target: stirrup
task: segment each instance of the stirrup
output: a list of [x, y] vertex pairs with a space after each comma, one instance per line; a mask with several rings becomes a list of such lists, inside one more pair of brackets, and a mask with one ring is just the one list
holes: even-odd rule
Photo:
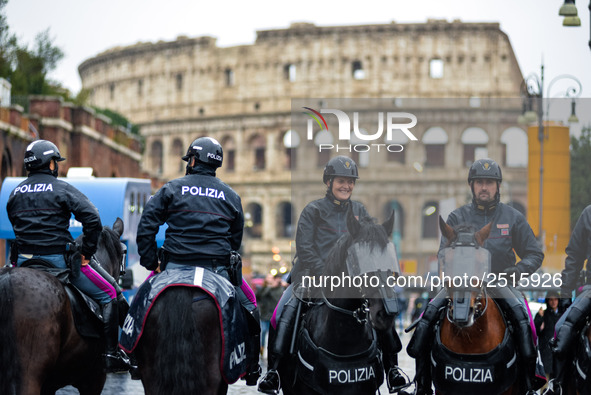
[[105, 371], [108, 373], [120, 373], [129, 371], [131, 367], [129, 361], [125, 355], [125, 357], [119, 352], [114, 353], [116, 354], [108, 353], [103, 354], [105, 365]]
[[255, 370], [252, 370], [248, 372], [247, 373], [244, 377], [247, 386], [253, 386], [257, 385], [257, 382], [262, 372], [262, 370], [261, 366], [257, 363], [256, 368]]
[[[412, 382], [409, 377], [402, 369], [397, 366], [390, 368], [386, 374], [386, 381], [389, 393], [394, 393], [406, 388], [410, 386]], [[405, 383], [400, 385], [395, 386], [393, 383], [390, 383], [390, 374], [393, 370], [398, 373], [398, 377], [404, 378]]]
[[[276, 369], [269, 369], [259, 384], [257, 390], [263, 393], [273, 395], [278, 395], [281, 387], [281, 381], [280, 376]], [[274, 375], [276, 378], [276, 383], [270, 382], [268, 381], [272, 381]], [[265, 384], [267, 384], [269, 388], [264, 388]], [[260, 386], [263, 385], [263, 388]]]
[[548, 383], [548, 385], [546, 389], [543, 393], [543, 395], [562, 395], [562, 389], [560, 383], [556, 382], [556, 380], [555, 379], [551, 379]]

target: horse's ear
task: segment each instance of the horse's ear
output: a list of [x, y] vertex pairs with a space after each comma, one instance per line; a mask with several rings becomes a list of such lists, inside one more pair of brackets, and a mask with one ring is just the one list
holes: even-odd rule
[[385, 230], [387, 235], [390, 236], [392, 235], [393, 229], [394, 227], [395, 211], [392, 211], [389, 217], [382, 225]]
[[475, 238], [477, 242], [480, 246], [483, 246], [485, 241], [489, 236], [492, 228], [492, 221], [491, 221], [477, 232], [475, 234]]
[[439, 224], [442, 235], [446, 238], [448, 242], [450, 242], [455, 239], [456, 235], [456, 233], [453, 228], [446, 223], [440, 215], [439, 218]]
[[358, 234], [361, 228], [361, 226], [359, 222], [355, 217], [353, 213], [353, 209], [350, 205], [347, 211], [347, 228], [350, 234], [354, 236]]
[[118, 217], [117, 218], [112, 227], [115, 232], [120, 236], [123, 234], [124, 228], [124, 224], [122, 219]]

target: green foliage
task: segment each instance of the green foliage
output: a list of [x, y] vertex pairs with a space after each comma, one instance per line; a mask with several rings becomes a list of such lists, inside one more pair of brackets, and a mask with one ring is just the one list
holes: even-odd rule
[[571, 137], [571, 161], [570, 165], [571, 177], [571, 205], [570, 209], [571, 223], [571, 229], [575, 226], [576, 222], [584, 208], [591, 203], [591, 179], [590, 175], [591, 163], [591, 125], [584, 127], [579, 138]]
[[45, 95], [58, 95], [66, 97], [69, 93], [58, 83], [48, 80], [47, 74], [55, 69], [58, 63], [65, 55], [59, 47], [53, 45], [48, 29], [36, 35], [32, 50], [26, 45], [19, 43], [15, 35], [11, 33], [3, 10], [9, 0], [0, 0], [0, 76], [9, 80], [12, 86], [11, 94], [16, 96], [36, 94]]
[[104, 115], [110, 118], [113, 125], [121, 126], [129, 132], [135, 135], [139, 136], [139, 126], [131, 123], [128, 119], [119, 113], [108, 109], [102, 109], [95, 107], [93, 107], [96, 112]]

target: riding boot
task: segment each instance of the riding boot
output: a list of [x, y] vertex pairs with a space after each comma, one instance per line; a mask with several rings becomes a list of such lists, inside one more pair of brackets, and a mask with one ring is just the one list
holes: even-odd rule
[[495, 290], [501, 297], [495, 298], [505, 316], [513, 328], [513, 334], [515, 334], [518, 351], [521, 356], [524, 369], [524, 377], [527, 393], [533, 393], [534, 388], [535, 370], [537, 353], [533, 338], [529, 317], [524, 308], [520, 300], [520, 296], [514, 294], [513, 291], [506, 287], [500, 287]]
[[591, 313], [591, 291], [588, 291], [578, 296], [570, 307], [566, 310], [564, 322], [560, 325], [556, 325], [556, 342], [552, 352], [560, 359], [564, 359], [565, 356], [571, 352], [572, 344], [577, 335], [582, 329], [586, 322], [585, 318]]
[[105, 370], [107, 373], [128, 371], [130, 367], [129, 361], [118, 345], [118, 319], [119, 321], [117, 304], [116, 300], [111, 300], [111, 301], [102, 306], [102, 310], [104, 329], [105, 352], [103, 356], [105, 364]]
[[123, 327], [124, 322], [128, 313], [130, 307], [128, 302], [122, 293], [118, 293], [117, 295], [118, 313], [118, 321], [119, 327]]
[[409, 343], [407, 347], [407, 351], [410, 356], [416, 359], [423, 357], [431, 348], [433, 339], [433, 328], [439, 316], [440, 310], [446, 305], [447, 301], [445, 292], [445, 288], [437, 294], [428, 304], [422, 316], [416, 324], [416, 327]]
[[249, 336], [249, 344], [247, 347], [248, 353], [247, 358], [248, 362], [247, 367], [247, 373], [244, 378], [247, 386], [252, 386], [256, 385], [262, 370], [259, 364], [260, 331], [260, 316], [259, 309], [255, 307], [251, 312], [246, 311], [247, 316]]
[[447, 304], [446, 294], [446, 290], [442, 289], [428, 304], [420, 319], [416, 324], [416, 328], [410, 341], [407, 347], [407, 353], [415, 359], [416, 371], [414, 380], [416, 385], [415, 395], [432, 395], [432, 383], [431, 368], [429, 356], [433, 346], [434, 332], [434, 327], [439, 317], [441, 309]]
[[416, 389], [414, 395], [432, 395], [432, 383], [431, 366], [429, 357], [430, 353], [429, 353], [424, 356], [415, 360], [416, 371], [415, 376], [415, 381]]
[[288, 353], [292, 338], [298, 309], [298, 304], [301, 303], [297, 298], [293, 297], [284, 307], [277, 323], [276, 334], [273, 343], [269, 338], [268, 357], [269, 355], [267, 372], [263, 378], [259, 383], [258, 387], [258, 391], [268, 394], [278, 394], [281, 387], [280, 378], [277, 369], [283, 356]]
[[403, 371], [398, 366], [398, 353], [402, 350], [402, 345], [398, 336], [393, 327], [383, 331], [376, 331], [377, 335], [377, 338], [382, 354], [384, 369], [386, 376], [386, 382], [390, 393], [396, 392], [403, 388], [407, 387], [410, 383]]
[[566, 358], [561, 360], [553, 356], [553, 374], [551, 379], [548, 383], [548, 388], [544, 391], [543, 395], [561, 395], [563, 391], [564, 378], [566, 369], [568, 363]]

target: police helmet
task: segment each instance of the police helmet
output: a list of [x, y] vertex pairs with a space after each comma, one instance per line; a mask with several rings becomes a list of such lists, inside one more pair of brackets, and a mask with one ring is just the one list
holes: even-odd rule
[[193, 141], [189, 147], [185, 156], [182, 157], [183, 160], [189, 162], [191, 157], [195, 157], [197, 161], [207, 164], [216, 168], [222, 166], [223, 158], [223, 152], [222, 147], [218, 141], [210, 137], [200, 137]]
[[62, 157], [56, 145], [49, 141], [45, 140], [36, 140], [27, 146], [24, 158], [24, 162], [26, 170], [29, 171], [48, 167], [52, 159], [54, 159], [58, 162], [63, 161], [67, 158]]
[[486, 158], [477, 160], [473, 163], [469, 170], [468, 183], [471, 183], [475, 179], [493, 179], [499, 182], [502, 182], [502, 174], [501, 170], [499, 166], [494, 160]]
[[331, 179], [338, 176], [347, 177], [356, 179], [360, 177], [358, 177], [358, 169], [356, 163], [352, 159], [345, 156], [338, 156], [329, 160], [324, 169], [323, 178], [323, 183], [325, 183]]

